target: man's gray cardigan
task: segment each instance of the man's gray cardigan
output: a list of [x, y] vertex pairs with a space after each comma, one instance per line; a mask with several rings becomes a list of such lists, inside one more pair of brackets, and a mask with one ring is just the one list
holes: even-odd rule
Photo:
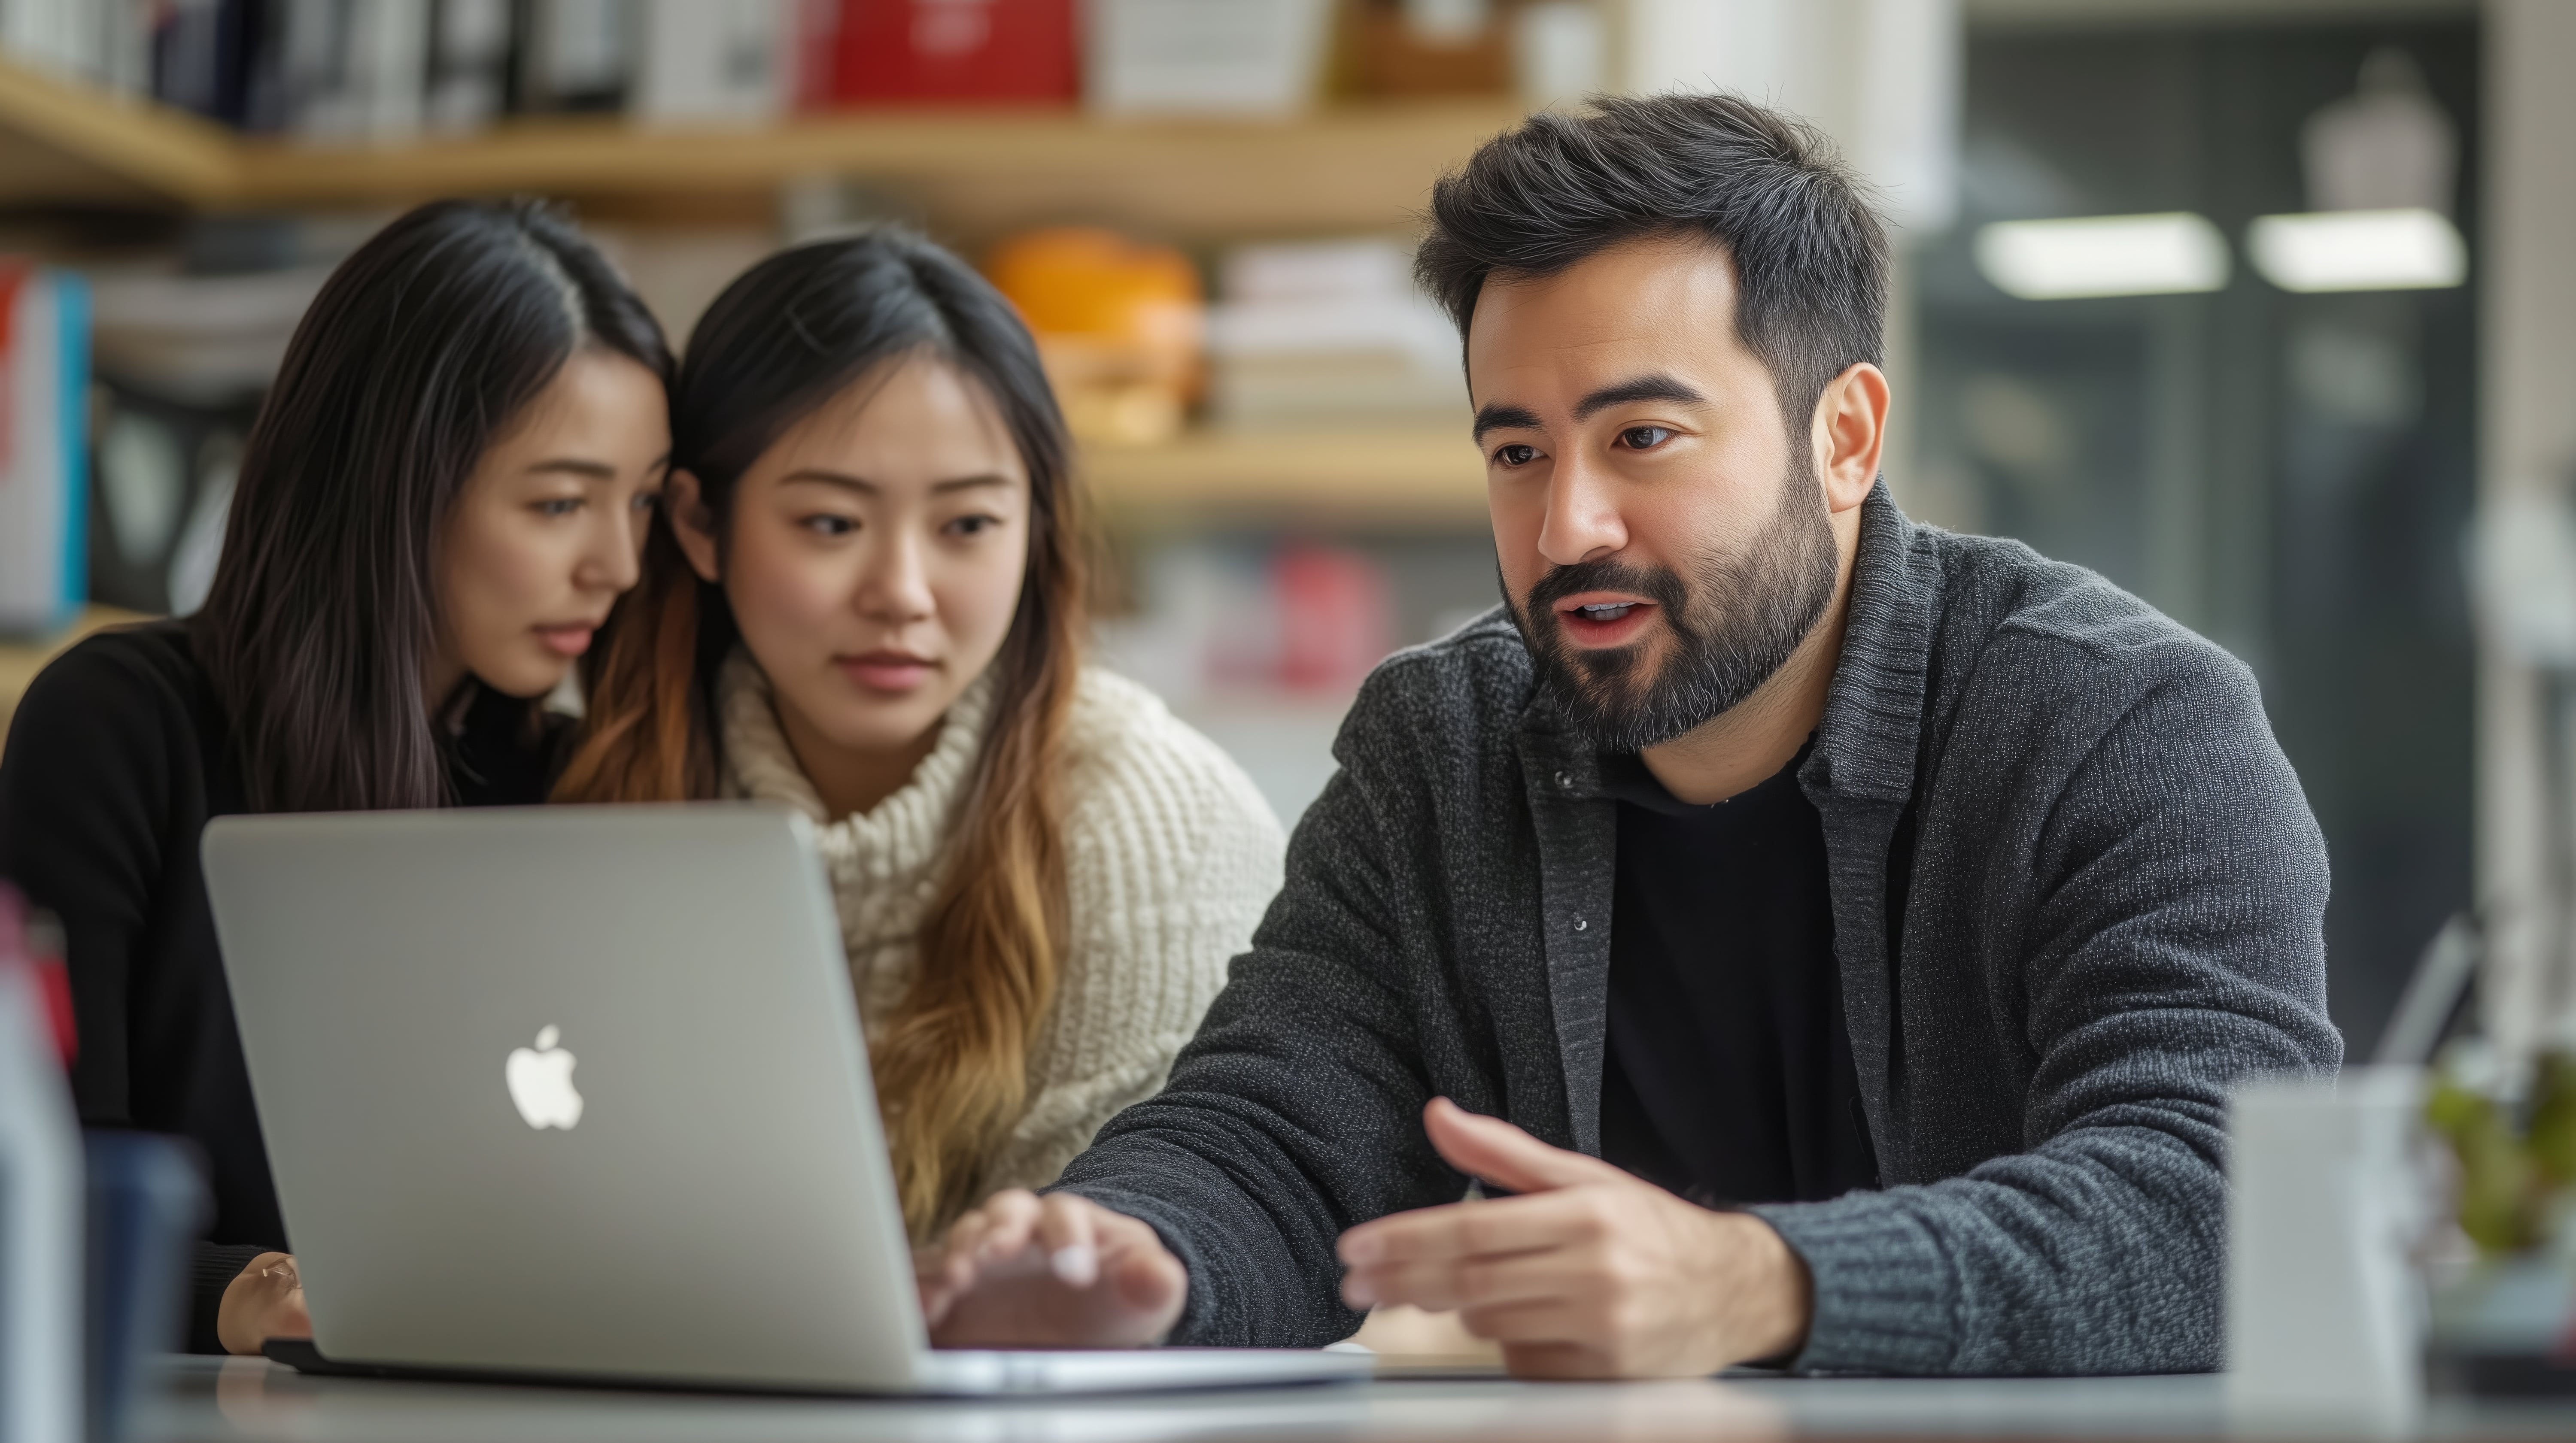
[[[2210, 1369], [2219, 1363], [2224, 1240], [2223, 1115], [2230, 1084], [2255, 1073], [2332, 1071], [2342, 1046], [2326, 1015], [2322, 920], [2329, 879], [2322, 840], [2245, 667], [2098, 577], [2006, 543], [1911, 524], [1879, 488], [1865, 505], [1845, 639], [1802, 785], [1822, 816], [1845, 1013], [1884, 1190], [1759, 1208], [1812, 1270], [1816, 1306], [1799, 1368], [1924, 1373], [2127, 1372]], [[1161, 1094], [1115, 1117], [1058, 1184], [1151, 1223], [1189, 1269], [1189, 1296], [1175, 1342], [1312, 1347], [1348, 1335], [1361, 1320], [1338, 1300], [1337, 1234], [1364, 1219], [1459, 1198], [1467, 1181], [1428, 1148], [1419, 1113], [1434, 1094], [1513, 1121], [1550, 1144], [1597, 1154], [1617, 828], [1591, 752], [1532, 705], [1532, 664], [1502, 613], [1390, 659], [1366, 683], [1335, 744], [1340, 770], [1295, 830], [1284, 887]]]

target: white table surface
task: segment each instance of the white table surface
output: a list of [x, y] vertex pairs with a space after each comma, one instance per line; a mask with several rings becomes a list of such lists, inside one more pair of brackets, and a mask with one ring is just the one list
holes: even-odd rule
[[[507, 1443], [820, 1440], [970, 1440], [974, 1443], [1142, 1443], [1197, 1437], [1292, 1439], [1624, 1439], [1831, 1437], [2198, 1438], [2228, 1433], [2220, 1380], [2214, 1377], [1996, 1380], [1772, 1379], [1614, 1384], [1536, 1384], [1500, 1380], [1386, 1380], [1365, 1384], [1108, 1398], [941, 1401], [826, 1400], [307, 1378], [260, 1359], [173, 1361], [165, 1400], [143, 1421], [146, 1439], [412, 1443], [468, 1439]], [[2436, 1400], [2426, 1431], [2444, 1437], [2576, 1437], [2576, 1408], [2476, 1408]]]

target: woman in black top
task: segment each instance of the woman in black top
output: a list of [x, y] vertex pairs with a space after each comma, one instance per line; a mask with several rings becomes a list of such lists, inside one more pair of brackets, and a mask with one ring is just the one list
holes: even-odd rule
[[639, 546], [668, 455], [667, 348], [651, 315], [568, 223], [536, 205], [440, 202], [397, 219], [337, 269], [299, 326], [248, 444], [213, 590], [196, 616], [107, 632], [70, 649], [24, 695], [0, 758], [0, 874], [63, 920], [79, 1045], [71, 1082], [85, 1124], [183, 1135], [204, 1152], [216, 1207], [193, 1289], [191, 1347], [243, 1351], [305, 1326], [200, 873], [199, 836], [210, 817], [237, 812], [341, 810], [543, 801], [554, 732], [538, 709], [637, 572]]

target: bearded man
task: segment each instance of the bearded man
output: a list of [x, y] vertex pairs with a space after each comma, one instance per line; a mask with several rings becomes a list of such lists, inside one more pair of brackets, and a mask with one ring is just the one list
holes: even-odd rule
[[1460, 325], [1506, 606], [1449, 638], [1390, 658], [1367, 682], [1336, 743], [1340, 771], [1296, 829], [1284, 889], [1161, 1094], [1118, 1115], [1045, 1197], [1003, 1193], [964, 1218], [923, 1271], [934, 1336], [945, 1343], [1318, 1345], [1350, 1334], [1373, 1303], [1452, 1309], [1523, 1375], [1701, 1374], [1738, 1362], [1910, 1374], [2204, 1370], [2219, 1362], [2226, 1094], [2254, 1073], [2331, 1073], [2341, 1049], [2324, 1007], [2324, 845], [2244, 667], [2092, 573], [1905, 519], [1877, 475], [1891, 388], [1880, 367], [1887, 248], [1876, 217], [1812, 131], [1733, 97], [1661, 97], [1530, 119], [1439, 185], [1418, 272]]

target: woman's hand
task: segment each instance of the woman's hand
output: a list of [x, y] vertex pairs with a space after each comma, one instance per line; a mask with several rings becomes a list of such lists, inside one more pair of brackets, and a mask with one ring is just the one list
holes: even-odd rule
[[935, 1345], [949, 1347], [1128, 1347], [1160, 1343], [1177, 1321], [1187, 1293], [1187, 1272], [1147, 1224], [1070, 1194], [1037, 1195], [1017, 1189], [1001, 1192], [954, 1224], [941, 1244], [922, 1250], [916, 1263], [924, 1313]]
[[266, 1340], [273, 1337], [309, 1338], [311, 1329], [304, 1293], [292, 1256], [271, 1251], [256, 1256], [227, 1287], [220, 1304], [217, 1327], [218, 1339], [230, 1354], [259, 1355]]

